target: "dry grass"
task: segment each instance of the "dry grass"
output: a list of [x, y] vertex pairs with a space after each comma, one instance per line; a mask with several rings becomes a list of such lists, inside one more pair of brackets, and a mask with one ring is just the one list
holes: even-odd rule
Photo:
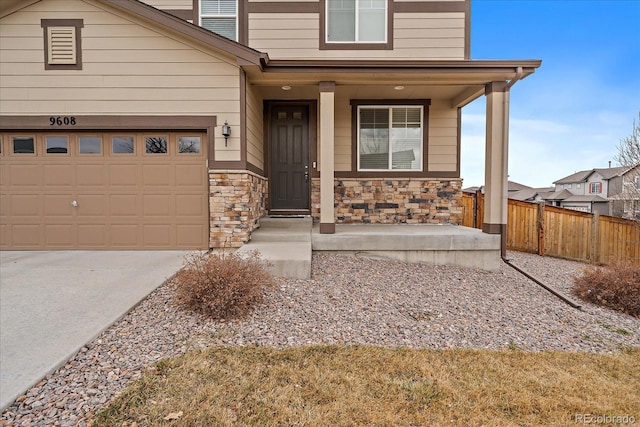
[[603, 267], [590, 266], [585, 269], [582, 274], [574, 279], [574, 293], [584, 300], [622, 312], [640, 318], [640, 263], [618, 261]]
[[575, 425], [575, 414], [630, 416], [640, 419], [640, 349], [632, 349], [609, 355], [555, 352], [528, 353], [517, 350], [497, 351], [471, 350], [418, 350], [369, 347], [316, 346], [290, 348], [281, 350], [261, 347], [216, 348], [160, 362], [94, 418], [95, 426], [167, 425], [176, 426], [429, 426], [450, 425], [473, 426], [560, 426]]

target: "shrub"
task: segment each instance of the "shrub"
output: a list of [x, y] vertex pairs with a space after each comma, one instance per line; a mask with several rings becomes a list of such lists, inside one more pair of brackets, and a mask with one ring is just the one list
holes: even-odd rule
[[176, 274], [177, 291], [176, 298], [178, 303], [184, 307], [199, 312], [216, 319], [243, 317], [253, 310], [254, 306], [262, 301], [266, 289], [275, 287], [276, 281], [261, 263], [259, 254], [254, 251], [245, 258], [235, 253], [224, 253], [198, 254], [187, 257], [186, 265]]
[[620, 311], [636, 317], [640, 317], [640, 264], [628, 262], [617, 262], [604, 267], [587, 267], [580, 276], [574, 277], [574, 293], [584, 300]]

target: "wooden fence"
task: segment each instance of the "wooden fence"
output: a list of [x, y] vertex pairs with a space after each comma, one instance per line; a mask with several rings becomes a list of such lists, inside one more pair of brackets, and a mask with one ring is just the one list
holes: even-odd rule
[[[521, 251], [598, 264], [605, 264], [618, 260], [625, 260], [640, 262], [640, 222], [601, 215], [597, 213], [587, 213], [535, 203], [508, 200], [507, 249]], [[484, 214], [484, 197], [481, 193], [471, 194], [464, 193], [462, 201], [464, 208], [464, 226], [481, 228]]]

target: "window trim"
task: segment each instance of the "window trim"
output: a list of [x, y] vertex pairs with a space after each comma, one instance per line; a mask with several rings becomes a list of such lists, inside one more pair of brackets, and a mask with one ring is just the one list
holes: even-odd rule
[[328, 23], [327, 16], [327, 11], [328, 5], [327, 0], [320, 0], [320, 19], [319, 50], [393, 50], [393, 42], [394, 2], [391, 0], [386, 0], [387, 8], [387, 15], [386, 42], [331, 42], [327, 41], [327, 27]]
[[[600, 182], [590, 182], [589, 185], [589, 194], [601, 194], [602, 192], [602, 183]], [[597, 191], [593, 191], [595, 185], [596, 187], [597, 185]]]
[[200, 27], [226, 38], [226, 37], [214, 31], [209, 30], [202, 25], [203, 19], [210, 18], [235, 18], [235, 36], [234, 41], [239, 42], [240, 38], [240, 4], [244, 2], [241, 0], [235, 0], [236, 4], [236, 10], [235, 15], [219, 15], [203, 14], [202, 9], [203, 0], [198, 0], [197, 10], [198, 18], [197, 22]]
[[[431, 99], [351, 99], [351, 110], [351, 172], [347, 174], [340, 172], [337, 174], [355, 177], [367, 178], [391, 176], [396, 177], [419, 178], [432, 176], [428, 169], [428, 151], [429, 109], [431, 103]], [[422, 123], [422, 153], [421, 170], [395, 170], [391, 169], [385, 170], [358, 170], [358, 158], [359, 154], [358, 110], [360, 106], [387, 106], [391, 107], [408, 106], [422, 106], [423, 110]], [[453, 172], [447, 175], [453, 175]]]
[[[83, 19], [41, 19], [41, 27], [43, 28], [44, 50], [44, 64], [45, 70], [82, 70], [82, 43], [81, 30], [84, 26]], [[53, 27], [75, 27], [75, 50], [76, 60], [75, 64], [51, 64], [49, 60], [49, 28]]]

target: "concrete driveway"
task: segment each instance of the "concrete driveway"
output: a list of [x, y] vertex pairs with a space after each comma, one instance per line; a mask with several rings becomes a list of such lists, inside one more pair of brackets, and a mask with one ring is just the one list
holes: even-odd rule
[[84, 345], [120, 318], [166, 280], [176, 273], [183, 264], [187, 251], [0, 251], [0, 406], [3, 411], [21, 394], [45, 376], [67, 361]]

